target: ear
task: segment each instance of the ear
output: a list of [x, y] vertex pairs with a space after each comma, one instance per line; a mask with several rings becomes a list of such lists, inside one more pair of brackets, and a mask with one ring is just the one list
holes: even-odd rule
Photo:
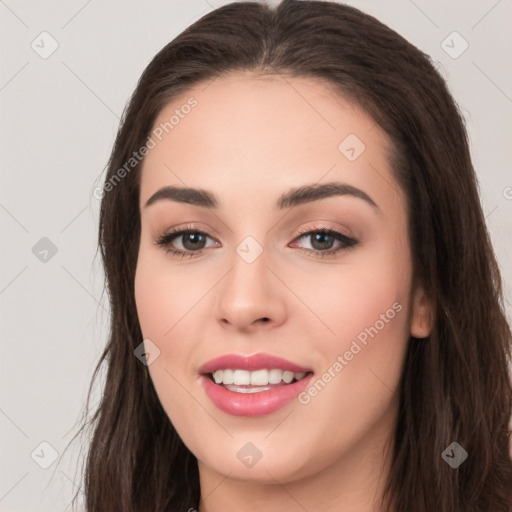
[[418, 285], [413, 293], [410, 333], [414, 338], [424, 338], [429, 336], [433, 327], [433, 313], [431, 301], [427, 296], [422, 286]]

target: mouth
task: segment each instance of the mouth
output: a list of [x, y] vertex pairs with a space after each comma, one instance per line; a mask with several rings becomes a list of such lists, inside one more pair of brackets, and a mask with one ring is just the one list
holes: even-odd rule
[[298, 382], [313, 372], [294, 372], [287, 370], [272, 368], [274, 369], [263, 369], [251, 371], [240, 369], [220, 369], [207, 374], [211, 381], [220, 386], [230, 391], [238, 393], [259, 393]]
[[313, 371], [286, 360], [265, 354], [257, 354], [250, 356], [243, 356], [232, 354], [212, 360], [201, 367], [199, 371], [202, 384], [206, 394], [213, 404], [223, 412], [235, 416], [247, 416], [252, 417], [270, 414], [286, 406], [306, 388], [313, 375]]

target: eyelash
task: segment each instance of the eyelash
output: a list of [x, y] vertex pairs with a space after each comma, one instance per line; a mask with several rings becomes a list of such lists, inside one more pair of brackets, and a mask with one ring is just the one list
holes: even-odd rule
[[[318, 257], [323, 258], [327, 256], [331, 256], [340, 251], [350, 249], [357, 245], [358, 241], [338, 231], [326, 226], [323, 226], [318, 228], [301, 230], [294, 240], [297, 240], [306, 236], [319, 233], [332, 236], [337, 240], [343, 243], [343, 247], [322, 251], [311, 249], [298, 248], [307, 254], [312, 254]], [[205, 249], [197, 251], [184, 251], [170, 247], [171, 242], [181, 235], [188, 234], [194, 234], [210, 236], [191, 225], [184, 228], [180, 228], [174, 229], [158, 237], [155, 242], [155, 245], [162, 247], [165, 252], [174, 256], [178, 256], [191, 258], [202, 254]]]

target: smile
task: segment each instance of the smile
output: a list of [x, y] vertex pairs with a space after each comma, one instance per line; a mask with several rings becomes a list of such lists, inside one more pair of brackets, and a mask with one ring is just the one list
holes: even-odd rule
[[202, 385], [207, 395], [216, 407], [225, 413], [236, 416], [263, 416], [279, 410], [293, 400], [302, 391], [306, 388], [313, 375], [312, 371], [286, 360], [265, 354], [258, 354], [251, 356], [242, 356], [234, 354], [220, 357], [204, 365], [200, 370]]
[[307, 374], [304, 372], [299, 372], [295, 373], [291, 371], [276, 369], [264, 369], [253, 371], [238, 369], [226, 369], [222, 370], [217, 370], [211, 374], [215, 383], [222, 385], [233, 391], [238, 391], [234, 388], [240, 388], [240, 392], [246, 392], [242, 389], [257, 388], [262, 390], [269, 389], [268, 385], [276, 385], [289, 384], [295, 381], [301, 380]]

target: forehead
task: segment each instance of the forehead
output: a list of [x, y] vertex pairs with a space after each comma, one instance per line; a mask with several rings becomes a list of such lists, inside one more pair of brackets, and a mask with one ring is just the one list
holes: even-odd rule
[[357, 187], [370, 187], [377, 195], [398, 193], [398, 187], [388, 187], [393, 180], [388, 161], [391, 144], [387, 136], [373, 119], [353, 103], [346, 100], [327, 83], [308, 78], [279, 75], [258, 75], [248, 72], [238, 72], [198, 84], [177, 97], [160, 112], [155, 122], [152, 133], [158, 130], [159, 137], [152, 136], [156, 146], [145, 157], [142, 168], [140, 199], [141, 207], [160, 186], [173, 185], [196, 187], [212, 190], [229, 199], [230, 190], [236, 191], [238, 200], [259, 192], [275, 198], [283, 190], [309, 183], [327, 181], [343, 181]]

